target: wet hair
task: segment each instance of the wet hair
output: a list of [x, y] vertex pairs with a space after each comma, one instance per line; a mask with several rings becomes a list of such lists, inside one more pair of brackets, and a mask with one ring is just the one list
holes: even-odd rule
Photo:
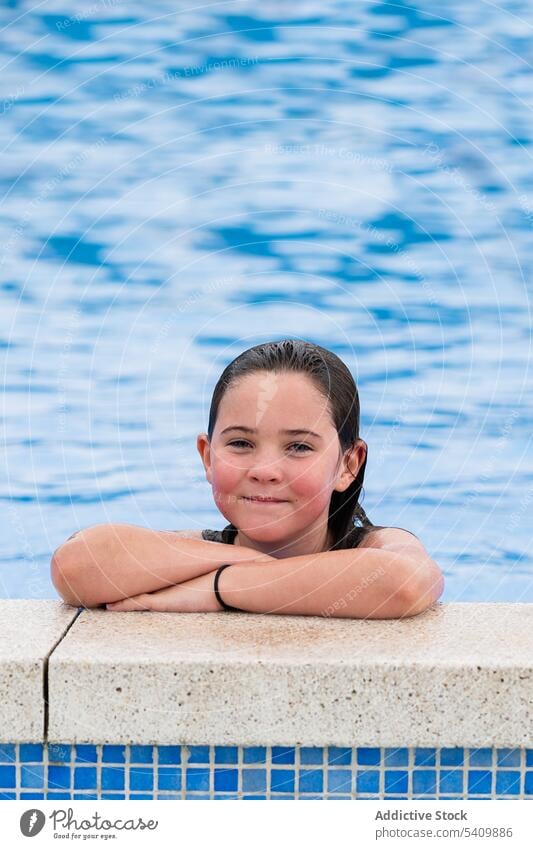
[[[221, 400], [228, 388], [241, 378], [251, 373], [266, 372], [292, 372], [306, 374], [326, 399], [339, 439], [343, 453], [359, 441], [360, 412], [358, 390], [349, 369], [338, 356], [327, 349], [307, 341], [294, 339], [284, 339], [257, 345], [245, 351], [227, 365], [214, 388], [209, 415], [208, 436], [211, 441]], [[365, 459], [353, 481], [344, 492], [332, 492], [328, 517], [328, 526], [333, 538], [331, 549], [347, 548], [358, 544], [367, 531], [377, 527], [369, 519], [360, 503], [367, 458], [365, 454]]]

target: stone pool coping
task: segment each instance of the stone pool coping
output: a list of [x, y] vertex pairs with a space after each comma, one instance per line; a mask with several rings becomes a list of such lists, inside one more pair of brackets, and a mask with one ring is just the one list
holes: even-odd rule
[[47, 659], [78, 615], [78, 610], [56, 601], [15, 599], [0, 601], [0, 742], [39, 742], [43, 740], [47, 691]]
[[3, 696], [0, 708], [0, 742], [25, 742], [171, 744], [426, 747], [533, 747], [533, 603], [437, 603], [422, 615], [402, 620], [360, 620], [232, 613], [186, 614], [143, 612], [119, 613], [97, 609], [80, 611], [55, 600], [0, 600], [0, 680]]

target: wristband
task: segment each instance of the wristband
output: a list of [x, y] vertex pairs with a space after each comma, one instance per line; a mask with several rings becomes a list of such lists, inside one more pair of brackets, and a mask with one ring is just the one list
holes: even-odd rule
[[221, 566], [216, 570], [214, 581], [214, 590], [217, 600], [222, 607], [226, 610], [230, 611], [243, 612], [247, 612], [240, 609], [227, 604], [222, 599], [218, 588], [219, 578], [222, 571], [232, 565], [228, 563]]

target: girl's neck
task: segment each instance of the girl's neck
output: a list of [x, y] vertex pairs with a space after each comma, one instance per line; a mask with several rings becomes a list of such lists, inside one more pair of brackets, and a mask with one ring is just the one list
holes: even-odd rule
[[306, 535], [296, 539], [280, 540], [273, 542], [262, 542], [251, 539], [239, 529], [234, 539], [234, 544], [254, 549], [263, 554], [268, 554], [279, 559], [316, 553], [329, 550], [333, 544], [333, 535], [327, 526], [325, 530], [318, 528], [316, 532], [307, 533]]

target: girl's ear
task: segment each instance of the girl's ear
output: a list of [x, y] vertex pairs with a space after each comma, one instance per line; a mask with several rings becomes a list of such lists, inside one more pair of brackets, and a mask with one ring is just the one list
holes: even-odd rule
[[211, 472], [210, 449], [210, 445], [208, 435], [205, 433], [200, 433], [197, 438], [197, 449], [199, 453], [206, 472], [206, 477], [209, 483], [211, 483]]
[[366, 442], [362, 439], [358, 439], [344, 454], [342, 461], [341, 469], [337, 480], [337, 484], [334, 488], [336, 491], [343, 492], [352, 484], [365, 460], [368, 448]]

